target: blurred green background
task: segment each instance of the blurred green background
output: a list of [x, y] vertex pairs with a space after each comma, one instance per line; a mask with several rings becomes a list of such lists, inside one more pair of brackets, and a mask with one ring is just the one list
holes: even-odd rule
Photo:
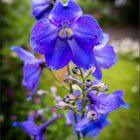
[[[130, 109], [120, 109], [110, 114], [109, 117], [112, 123], [109, 127], [105, 128], [95, 140], [136, 140], [140, 139], [139, 134], [139, 90], [139, 74], [140, 68], [139, 63], [139, 48], [138, 25], [138, 0], [76, 0], [82, 7], [85, 14], [91, 14], [96, 17], [105, 32], [110, 33], [110, 42], [114, 47], [118, 55], [118, 63], [109, 70], [103, 70], [104, 75], [103, 80], [110, 88], [109, 93], [122, 88], [125, 92], [125, 101], [130, 105]], [[30, 137], [26, 135], [20, 128], [13, 128], [11, 124], [15, 121], [21, 121], [26, 120], [29, 112], [40, 110], [40, 112], [45, 109], [44, 113], [37, 117], [37, 123], [47, 121], [52, 115], [52, 110], [48, 108], [56, 104], [51, 95], [50, 87], [55, 86], [57, 89], [57, 95], [62, 96], [62, 97], [66, 94], [65, 90], [59, 87], [51, 76], [48, 70], [44, 70], [42, 76], [39, 88], [47, 91], [47, 94], [40, 96], [36, 94], [32, 101], [27, 101], [25, 100], [28, 93], [25, 88], [21, 86], [22, 76], [22, 70], [23, 64], [14, 53], [10, 51], [11, 46], [16, 45], [20, 46], [26, 49], [30, 50], [29, 38], [31, 33], [31, 28], [36, 22], [31, 13], [31, 0], [0, 0], [0, 47], [1, 49], [0, 54], [1, 58], [0, 65], [1, 63], [0, 72], [1, 103], [0, 118], [1, 138], [4, 140], [30, 140]], [[63, 118], [59, 121], [58, 121], [47, 129], [46, 133], [48, 137], [48, 140], [75, 140], [72, 126], [66, 126], [65, 119]], [[63, 81], [65, 69], [55, 73]], [[85, 140], [89, 140], [92, 138], [88, 138]]]

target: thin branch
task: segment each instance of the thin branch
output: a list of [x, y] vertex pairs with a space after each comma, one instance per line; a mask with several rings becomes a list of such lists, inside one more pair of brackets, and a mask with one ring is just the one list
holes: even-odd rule
[[64, 87], [68, 92], [69, 90], [69, 88], [63, 84], [62, 83], [56, 76], [50, 68], [49, 70], [50, 72], [53, 77], [56, 81], [59, 86]]

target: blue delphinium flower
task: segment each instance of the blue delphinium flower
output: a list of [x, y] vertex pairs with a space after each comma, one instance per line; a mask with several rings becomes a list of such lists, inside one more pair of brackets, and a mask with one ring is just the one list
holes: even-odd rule
[[31, 99], [34, 94], [36, 91], [40, 80], [40, 76], [43, 68], [43, 65], [44, 61], [40, 60], [37, 59], [33, 54], [28, 52], [20, 47], [16, 46], [12, 47], [12, 50], [18, 54], [20, 58], [24, 63], [24, 70], [23, 68], [24, 74], [24, 79], [23, 77], [22, 85], [26, 87], [27, 89], [32, 91], [33, 92], [29, 95], [28, 99]]
[[52, 10], [48, 18], [44, 18], [37, 22], [35, 26], [34, 26], [32, 30], [31, 43], [32, 48], [39, 53], [44, 54], [45, 56], [46, 62], [49, 68], [57, 70], [58, 69], [60, 69], [64, 67], [72, 60], [76, 65], [85, 69], [87, 69], [93, 65], [94, 61], [93, 47], [100, 44], [103, 38], [102, 31], [97, 22], [92, 16], [86, 15], [82, 16], [82, 11], [79, 5], [76, 4], [73, 0], [69, 0], [66, 4], [61, 3], [63, 2], [58, 2]]
[[108, 34], [104, 34], [104, 38], [102, 43], [99, 45], [95, 47], [94, 46], [93, 52], [94, 50], [95, 60], [95, 65], [96, 69], [94, 73], [93, 74], [95, 77], [96, 78], [100, 80], [101, 78], [102, 80], [102, 73], [101, 68], [108, 69], [113, 65], [116, 64], [117, 60], [117, 56], [112, 46], [111, 45], [107, 45], [107, 44], [109, 40], [109, 36]]
[[[69, 124], [74, 124], [75, 128], [75, 131], [82, 133], [83, 137], [87, 136], [88, 135], [92, 137], [94, 137], [98, 135], [102, 129], [110, 124], [109, 120], [107, 118], [108, 114], [113, 111], [122, 107], [127, 108], [129, 108], [128, 104], [123, 101], [122, 99], [124, 94], [122, 90], [115, 91], [113, 94], [107, 94], [103, 92], [99, 92], [98, 95], [95, 94], [99, 91], [97, 91], [93, 90], [94, 91], [89, 92], [86, 98], [89, 98], [89, 104], [86, 105], [84, 109], [85, 113], [83, 118], [80, 117], [82, 116], [77, 115], [77, 117], [78, 123], [75, 122], [74, 116], [74, 112], [72, 111], [69, 112], [67, 117], [68, 123]], [[104, 91], [104, 90], [106, 86], [103, 86], [103, 84], [100, 83], [100, 86], [98, 81], [93, 81], [93, 85], [95, 86], [96, 85], [96, 89], [100, 90], [100, 91]], [[82, 111], [82, 105], [81, 100], [78, 100], [77, 102], [78, 104], [77, 109], [78, 111]], [[77, 91], [72, 94], [76, 95], [81, 95], [81, 91]], [[97, 85], [95, 84], [98, 84], [98, 87]], [[102, 89], [101, 86], [101, 84], [102, 85]]]
[[95, 121], [91, 120], [86, 116], [82, 119], [75, 125], [75, 129], [76, 131], [81, 133], [83, 136], [84, 137], [88, 136], [87, 135], [91, 137], [96, 137], [98, 134], [99, 136], [99, 134], [103, 128], [107, 127], [110, 123], [110, 122], [107, 118], [108, 114], [104, 114], [106, 115], [101, 116], [99, 120]]
[[59, 115], [46, 122], [40, 126], [39, 126], [35, 124], [33, 115], [29, 115], [28, 120], [23, 122], [14, 122], [13, 125], [14, 127], [18, 126], [19, 127], [29, 135], [32, 136], [34, 136], [35, 140], [44, 140], [44, 131], [46, 127], [47, 127], [60, 118], [61, 118], [61, 115]]
[[58, 0], [32, 0], [32, 13], [34, 17], [38, 20], [45, 17], [48, 17], [49, 14], [52, 9]]
[[112, 93], [113, 94], [99, 93], [96, 97], [95, 93], [97, 92], [93, 91], [92, 90], [89, 94], [88, 92], [88, 96], [90, 100], [90, 109], [98, 113], [103, 114], [109, 113], [113, 111], [122, 107], [127, 108], [129, 108], [129, 105], [122, 100], [124, 92], [121, 90], [119, 90]]

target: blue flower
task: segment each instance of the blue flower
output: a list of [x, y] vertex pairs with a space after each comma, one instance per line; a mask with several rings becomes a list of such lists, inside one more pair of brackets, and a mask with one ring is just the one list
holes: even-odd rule
[[32, 13], [34, 17], [38, 20], [45, 17], [48, 17], [49, 14], [52, 9], [58, 0], [32, 0]]
[[129, 108], [129, 105], [122, 100], [124, 92], [121, 90], [117, 90], [119, 91], [115, 91], [113, 94], [99, 93], [96, 97], [95, 93], [97, 92], [93, 91], [92, 90], [89, 94], [88, 92], [88, 96], [90, 100], [90, 109], [98, 113], [103, 114], [109, 113], [113, 111], [122, 107], [127, 108]]
[[110, 123], [110, 122], [107, 118], [108, 114], [104, 114], [106, 115], [101, 116], [99, 120], [95, 121], [88, 119], [86, 116], [82, 119], [75, 125], [75, 129], [76, 131], [81, 133], [83, 136], [84, 137], [86, 137], [88, 135], [91, 137], [96, 137], [98, 134], [99, 136], [99, 134], [103, 128], [107, 127]]
[[107, 44], [109, 40], [109, 38], [108, 34], [104, 34], [104, 38], [102, 43], [101, 44], [97, 46], [93, 49], [95, 57], [95, 65], [96, 69], [94, 73], [92, 74], [96, 77], [94, 78], [101, 79], [102, 79], [102, 73], [101, 68], [108, 69], [113, 65], [116, 64], [117, 60], [117, 56], [115, 52], [114, 51], [113, 47], [111, 45], [107, 45]]
[[46, 122], [40, 126], [39, 126], [35, 124], [33, 115], [29, 115], [28, 120], [23, 122], [14, 122], [13, 125], [14, 127], [18, 126], [19, 127], [29, 135], [34, 136], [35, 138], [35, 140], [44, 140], [44, 131], [46, 127], [47, 127], [60, 118], [61, 118], [61, 115], [59, 115]]
[[[112, 94], [108, 94], [100, 92], [97, 96], [96, 93], [98, 92], [94, 90], [90, 92], [89, 92], [86, 98], [89, 98], [89, 104], [86, 105], [84, 109], [85, 113], [83, 118], [80, 117], [82, 116], [77, 115], [77, 117], [78, 123], [75, 123], [74, 114], [73, 110], [69, 112], [67, 118], [68, 124], [74, 124], [75, 130], [76, 132], [80, 132], [85, 138], [88, 135], [92, 137], [94, 137], [98, 135], [102, 129], [110, 124], [109, 120], [107, 118], [108, 114], [113, 111], [122, 107], [127, 108], [129, 108], [129, 105], [122, 100], [124, 92], [121, 90], [116, 91]], [[78, 100], [77, 103], [77, 110], [81, 112], [81, 107], [82, 105], [81, 100]], [[77, 91], [72, 94], [76, 95], [80, 95], [82, 93], [79, 91]], [[96, 85], [100, 83], [97, 81], [93, 81], [93, 85]]]
[[23, 67], [24, 73], [24, 79], [23, 77], [22, 85], [26, 87], [27, 89], [32, 91], [33, 92], [29, 95], [28, 99], [31, 99], [34, 94], [36, 91], [40, 80], [40, 76], [43, 68], [43, 63], [45, 63], [41, 60], [38, 60], [33, 54], [28, 52], [20, 47], [15, 46], [11, 48], [13, 49], [12, 50], [16, 52], [19, 56], [20, 58], [24, 63], [24, 69]]
[[44, 18], [37, 22], [35, 26], [34, 26], [32, 30], [31, 43], [32, 48], [39, 53], [40, 53], [45, 55], [46, 62], [49, 68], [57, 70], [60, 69], [64, 67], [72, 60], [76, 65], [85, 69], [88, 69], [90, 66], [94, 64], [94, 60], [93, 47], [100, 44], [103, 38], [102, 31], [97, 22], [92, 16], [86, 15], [84, 15], [83, 17], [81, 8], [80, 8], [74, 1], [70, 0], [65, 4], [61, 3], [63, 2], [58, 2], [52, 10], [48, 18]]

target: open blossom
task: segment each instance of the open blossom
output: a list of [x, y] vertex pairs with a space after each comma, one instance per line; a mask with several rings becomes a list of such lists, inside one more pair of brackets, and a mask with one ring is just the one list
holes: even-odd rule
[[83, 136], [84, 137], [88, 136], [87, 135], [91, 137], [96, 137], [101, 132], [103, 128], [107, 127], [110, 123], [110, 122], [107, 118], [108, 114], [104, 114], [106, 115], [101, 116], [99, 120], [95, 121], [91, 120], [85, 116], [85, 117], [78, 122], [75, 126], [75, 130], [78, 132], [80, 132]]
[[[107, 94], [103, 92], [99, 92], [98, 95], [95, 94], [99, 91], [93, 90], [91, 91], [90, 91], [85, 99], [86, 101], [86, 98], [89, 98], [89, 104], [86, 104], [88, 105], [84, 107], [84, 111], [85, 111], [83, 118], [77, 114], [76, 116], [77, 116], [78, 123], [75, 122], [74, 116], [74, 112], [72, 111], [69, 112], [67, 117], [66, 118], [67, 124], [74, 124], [75, 128], [75, 131], [79, 132], [85, 137], [88, 135], [92, 137], [94, 137], [98, 135], [102, 129], [110, 124], [109, 120], [107, 118], [108, 114], [113, 111], [122, 107], [127, 108], [129, 108], [128, 104], [123, 101], [123, 94], [124, 94], [122, 90], [115, 91], [113, 94]], [[77, 109], [80, 113], [82, 110], [82, 102], [80, 98], [77, 102]], [[81, 95], [81, 91], [77, 91], [72, 94], [76, 95]], [[95, 85], [99, 82], [94, 81], [92, 85], [96, 84]]]
[[48, 17], [49, 14], [52, 9], [58, 0], [32, 0], [32, 13], [34, 17], [38, 20], [45, 17]]
[[97, 120], [96, 121], [91, 119], [86, 116], [88, 115], [85, 115], [82, 119], [78, 114], [77, 117], [78, 123], [75, 122], [74, 112], [73, 111], [69, 111], [68, 115], [66, 117], [66, 124], [69, 125], [73, 124], [74, 126], [74, 128], [76, 132], [80, 132], [84, 138], [85, 137], [87, 136], [87, 135], [91, 137], [95, 137], [100, 134], [100, 133], [102, 130], [103, 129], [109, 125], [110, 125], [110, 121], [107, 119], [108, 115], [109, 114], [101, 115], [99, 119]]
[[96, 96], [94, 91], [93, 91], [89, 93], [88, 92], [88, 96], [90, 100], [90, 109], [98, 113], [103, 114], [109, 113], [113, 111], [122, 107], [127, 108], [129, 108], [128, 104], [126, 103], [122, 100], [124, 92], [121, 90], [117, 90], [119, 91], [116, 91], [113, 93], [112, 94], [100, 93]]
[[19, 127], [29, 135], [32, 136], [34, 136], [35, 140], [44, 140], [44, 132], [45, 128], [49, 126], [53, 123], [60, 118], [61, 118], [61, 115], [59, 115], [46, 122], [40, 126], [39, 126], [35, 124], [33, 115], [31, 115], [33, 114], [29, 115], [28, 120], [23, 122], [14, 122], [13, 125], [14, 127], [18, 126]]
[[101, 44], [95, 47], [94, 47], [93, 51], [95, 56], [95, 66], [96, 68], [93, 74], [95, 77], [96, 78], [100, 80], [101, 78], [102, 80], [102, 73], [101, 68], [108, 69], [113, 65], [116, 64], [117, 60], [117, 56], [112, 46], [111, 45], [107, 45], [107, 44], [109, 40], [109, 35], [104, 33], [103, 38], [103, 40]]
[[78, 66], [83, 68], [86, 69], [90, 68], [94, 63], [95, 60], [94, 55], [92, 49], [93, 51], [94, 46], [99, 45], [101, 42], [103, 37], [101, 28], [99, 26], [96, 20], [92, 16], [86, 15], [82, 15], [82, 11], [79, 5], [76, 4], [73, 0], [69, 0], [66, 4], [61, 3], [63, 2], [58, 2], [55, 6], [50, 13], [48, 18], [44, 18], [38, 21], [32, 30], [31, 43], [32, 48], [39, 53], [44, 54], [45, 56], [46, 62], [49, 68], [57, 70], [62, 68], [66, 66], [71, 60]]
[[24, 73], [24, 77], [22, 81], [22, 85], [26, 87], [27, 89], [32, 91], [33, 92], [29, 95], [28, 99], [31, 99], [35, 92], [36, 92], [40, 79], [40, 77], [43, 66], [42, 66], [44, 62], [42, 60], [38, 60], [33, 54], [28, 52], [20, 47], [16, 46], [11, 48], [13, 49], [12, 50], [16, 52], [19, 56], [20, 58], [24, 63], [24, 67], [23, 69]]

